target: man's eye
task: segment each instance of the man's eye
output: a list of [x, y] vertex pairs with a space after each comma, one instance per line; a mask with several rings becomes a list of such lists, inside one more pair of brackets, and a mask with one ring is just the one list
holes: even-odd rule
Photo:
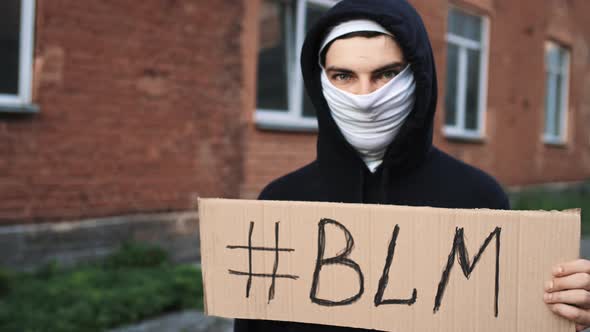
[[347, 81], [351, 79], [351, 75], [350, 74], [340, 73], [339, 74], [335, 74], [331, 77], [335, 80], [338, 81]]
[[386, 71], [379, 74], [378, 79], [386, 80], [390, 80], [394, 78], [398, 73], [399, 72], [393, 71]]

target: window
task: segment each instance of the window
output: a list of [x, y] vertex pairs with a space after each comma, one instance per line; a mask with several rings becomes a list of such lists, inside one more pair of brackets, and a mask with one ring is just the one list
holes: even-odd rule
[[0, 3], [0, 110], [25, 110], [31, 102], [32, 68], [33, 46], [34, 14], [34, 0], [2, 0]]
[[447, 53], [447, 60], [444, 134], [450, 137], [469, 138], [477, 139], [483, 137], [484, 117], [487, 97], [486, 93], [487, 67], [487, 52], [488, 44], [487, 40], [488, 22], [486, 18], [470, 14], [451, 8], [448, 14]]
[[561, 144], [565, 143], [566, 134], [566, 125], [568, 102], [569, 60], [569, 53], [566, 49], [555, 43], [548, 41], [545, 45], [545, 66], [546, 80], [545, 103], [545, 112], [544, 141], [547, 143]]
[[265, 0], [261, 2], [260, 19], [260, 32], [257, 77], [257, 110], [255, 114], [255, 121], [260, 128], [295, 130], [313, 130], [317, 128], [317, 123], [314, 109], [304, 90], [303, 82], [299, 62], [299, 54], [303, 44], [306, 32], [323, 13], [338, 1], [332, 0], [297, 0], [293, 1], [277, 0]]

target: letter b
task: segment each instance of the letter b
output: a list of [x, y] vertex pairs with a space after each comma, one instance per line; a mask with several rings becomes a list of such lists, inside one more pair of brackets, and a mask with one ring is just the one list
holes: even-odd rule
[[[318, 251], [316, 263], [310, 295], [310, 299], [314, 303], [325, 306], [338, 306], [351, 304], [358, 300], [362, 295], [364, 291], [364, 278], [360, 266], [355, 262], [348, 258], [354, 246], [354, 240], [351, 234], [346, 228], [345, 226], [334, 220], [324, 218], [319, 221], [318, 228]], [[326, 265], [343, 265], [349, 267], [356, 272], [359, 278], [359, 291], [354, 295], [343, 300], [337, 301], [326, 299], [321, 299], [317, 297], [317, 293], [319, 284], [319, 279], [322, 267]], [[335, 256], [328, 258], [324, 258], [325, 246], [325, 224], [331, 224], [337, 227], [343, 231], [346, 239], [346, 248]]]

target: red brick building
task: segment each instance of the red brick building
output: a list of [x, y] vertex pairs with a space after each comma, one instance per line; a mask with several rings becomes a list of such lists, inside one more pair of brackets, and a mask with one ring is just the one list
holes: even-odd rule
[[[193, 213], [197, 196], [255, 197], [262, 187], [274, 178], [309, 162], [316, 155], [313, 113], [304, 96], [296, 59], [308, 24], [335, 2], [331, 0], [238, 0], [216, 1], [153, 0], [138, 1], [3, 0], [0, 6], [0, 198], [0, 224], [12, 225], [62, 221], [82, 221], [98, 217], [115, 218], [119, 216], [153, 214], [177, 221], [174, 212]], [[435, 144], [454, 155], [491, 173], [505, 186], [583, 180], [590, 177], [590, 25], [586, 22], [590, 7], [588, 0], [412, 0], [427, 25], [436, 57], [439, 82], [439, 106], [436, 119]]]
[[[425, 20], [435, 54], [439, 81], [439, 96], [435, 132], [435, 144], [455, 156], [479, 167], [494, 175], [504, 186], [515, 186], [587, 179], [590, 175], [590, 29], [583, 13], [590, 11], [590, 2], [582, 0], [515, 1], [507, 0], [411, 0]], [[269, 120], [263, 116], [273, 112], [261, 111], [256, 99], [257, 79], [254, 65], [258, 58], [258, 47], [245, 48], [248, 73], [245, 77], [247, 94], [253, 94], [245, 108], [256, 121], [247, 127], [245, 165], [242, 195], [254, 196], [262, 185], [286, 170], [303, 164], [314, 157], [315, 136], [292, 131], [264, 130], [259, 128], [279, 128], [291, 119]], [[266, 46], [267, 28], [277, 25], [266, 23], [279, 2], [262, 0], [249, 2], [247, 13], [252, 13], [245, 23], [246, 45]], [[297, 23], [305, 25], [305, 19], [296, 17], [298, 10], [311, 20], [330, 2], [306, 0], [307, 7], [302, 10], [293, 5], [289, 12]], [[305, 130], [311, 126], [301, 120], [306, 112], [305, 101], [290, 105], [290, 111], [295, 114], [292, 127]], [[563, 74], [548, 74], [548, 67], [555, 57]], [[461, 57], [476, 59], [470, 63], [479, 63], [476, 70], [465, 64], [461, 65]], [[302, 99], [296, 82], [291, 90], [292, 98]], [[461, 67], [466, 68], [461, 89]], [[479, 55], [472, 57], [470, 49], [476, 50]], [[267, 14], [259, 20], [255, 13]], [[461, 91], [466, 91], [467, 96], [461, 96]], [[298, 40], [296, 32], [291, 39]], [[462, 48], [468, 48], [463, 57]], [[299, 79], [296, 75], [292, 75], [293, 80]]]

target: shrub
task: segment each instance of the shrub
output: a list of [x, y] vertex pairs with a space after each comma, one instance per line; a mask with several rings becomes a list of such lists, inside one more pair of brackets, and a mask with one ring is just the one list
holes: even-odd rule
[[105, 261], [105, 265], [107, 268], [134, 267], [152, 267], [161, 265], [169, 262], [168, 254], [162, 249], [156, 246], [147, 244], [127, 242], [122, 245], [121, 249], [108, 257]]
[[54, 262], [33, 273], [13, 273], [5, 270], [0, 271], [0, 288], [4, 286], [5, 292], [0, 294], [0, 331], [99, 331], [138, 321], [171, 311], [191, 308], [202, 309], [202, 285], [200, 272], [196, 267], [189, 265], [171, 265], [162, 249], [151, 246], [128, 243], [102, 263], [88, 265], [65, 269], [60, 269]]
[[540, 189], [526, 190], [510, 194], [512, 208], [516, 210], [562, 210], [578, 208], [582, 208], [582, 234], [590, 234], [590, 184], [578, 188], [555, 191], [544, 190]]

